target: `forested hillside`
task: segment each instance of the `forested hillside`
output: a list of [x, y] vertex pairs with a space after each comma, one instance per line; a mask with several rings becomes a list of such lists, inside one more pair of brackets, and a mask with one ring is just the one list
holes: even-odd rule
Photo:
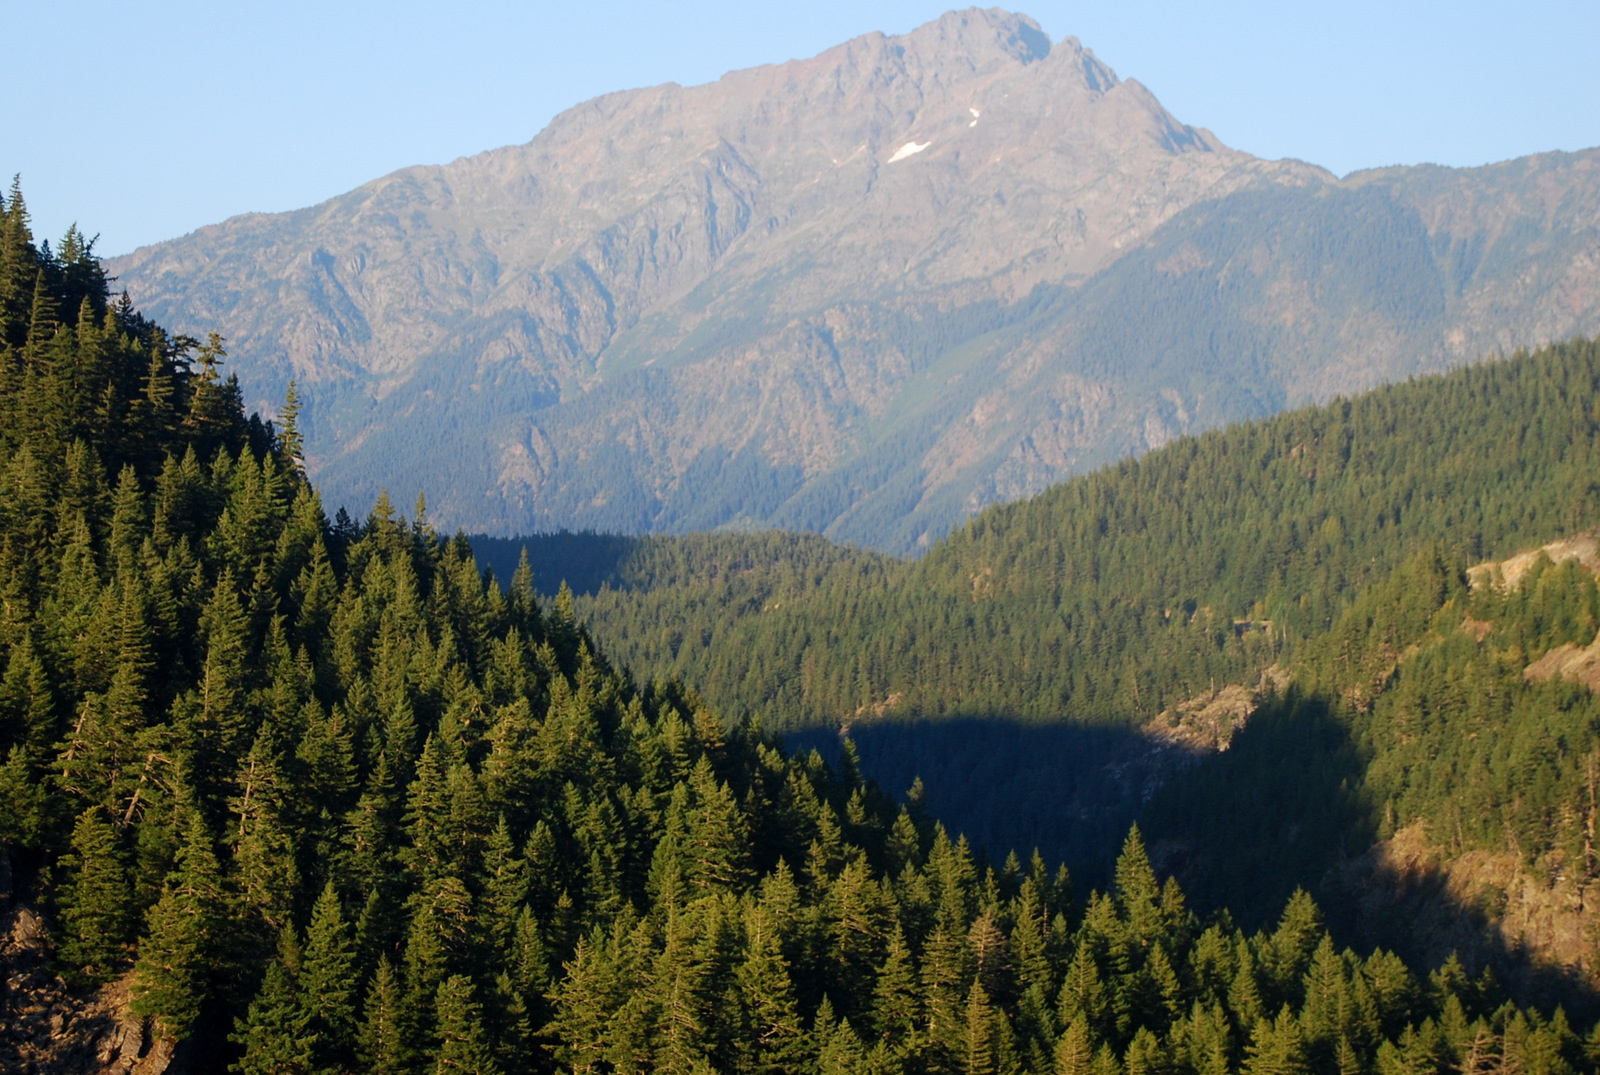
[[[1586, 680], [1526, 670], [1578, 659], [1596, 637], [1592, 565], [1530, 570], [1509, 587], [1467, 589], [1466, 568], [1595, 525], [1600, 346], [1578, 342], [1189, 440], [981, 516], [914, 564], [780, 534], [599, 542], [574, 607], [603, 643], [641, 673], [682, 675], [718, 706], [760, 713], [768, 728], [850, 727], [866, 771], [895, 788], [923, 776], [930, 811], [991, 847], [1038, 844], [1087, 868], [1107, 862], [1127, 821], [1141, 817], [1162, 863], [1181, 875], [1203, 907], [1231, 906], [1245, 923], [1265, 922], [1299, 884], [1325, 897], [1346, 933], [1440, 959], [1455, 946], [1491, 961], [1521, 946], [1588, 976], [1597, 964], [1582, 909], [1593, 904], [1599, 712]], [[1439, 893], [1402, 908], [1378, 890], [1400, 883], [1390, 865], [1352, 862], [1391, 846], [1397, 833], [1437, 854]], [[1249, 726], [1204, 744], [1182, 738], [1187, 723], [1228, 683], [1241, 701], [1229, 718]], [[534, 571], [553, 585], [567, 561], [541, 559], [553, 538], [532, 541]], [[1561, 903], [1580, 913], [1540, 925], [1530, 919]], [[1549, 897], [1517, 896], [1537, 876]], [[1448, 875], [1470, 857], [1480, 875]]]
[[[1384, 578], [1427, 542], [1440, 542], [1448, 555], [1474, 561], [1541, 543], [1600, 521], [1600, 344], [1575, 342], [1196, 437], [1053, 488], [1031, 500], [990, 508], [912, 564], [781, 534], [612, 541], [581, 570], [594, 593], [579, 596], [575, 607], [609, 652], [642, 675], [680, 675], [722, 710], [760, 714], [768, 728], [838, 727], [870, 713], [919, 719], [959, 716], [1139, 723], [1214, 684], [1244, 681], [1332, 623], [1361, 588]], [[547, 539], [527, 539], [535, 574], [552, 590], [574, 559], [541, 560]], [[514, 543], [484, 545], [506, 559]]]
[[[56, 251], [34, 246], [15, 186], [0, 215], [0, 482], [0, 665], [0, 854], [8, 920], [23, 922], [18, 905], [45, 913], [54, 963], [77, 992], [21, 989], [20, 924], [8, 944], [0, 1063], [9, 1069], [98, 1067], [94, 1054], [151, 1071], [175, 1062], [197, 1072], [444, 1071], [1056, 1072], [1071, 1073], [1517, 1070], [1532, 1075], [1594, 1068], [1590, 1050], [1560, 1011], [1519, 1009], [1488, 976], [1408, 967], [1390, 953], [1339, 951], [1307, 896], [1291, 899], [1273, 929], [1247, 936], [1224, 914], [1198, 919], [1175, 884], [1159, 885], [1136, 831], [1126, 840], [1111, 894], [1075, 893], [1065, 872], [1011, 858], [994, 867], [924, 817], [915, 798], [898, 808], [863, 781], [848, 749], [831, 770], [814, 755], [787, 757], [748, 723], [728, 725], [682, 686], [639, 687], [595, 651], [566, 597], [542, 608], [524, 571], [505, 590], [481, 578], [464, 540], [443, 540], [381, 499], [364, 521], [327, 521], [301, 470], [292, 393], [280, 428], [244, 417], [220, 342], [173, 337], [112, 300], [89, 247], [71, 234]], [[128, 1038], [73, 1012], [86, 996], [125, 997], [147, 1029]], [[59, 1006], [54, 1020], [31, 1014], [41, 995]]]
[[[1513, 584], [1476, 571], [1470, 584], [1466, 562], [1434, 543], [1359, 598], [1329, 631], [1306, 640], [1295, 657], [1293, 686], [1257, 712], [1229, 751], [1174, 776], [1141, 813], [1161, 861], [1180, 872], [1202, 906], [1227, 901], [1247, 921], [1274, 913], [1284, 894], [1305, 883], [1327, 902], [1343, 935], [1396, 946], [1417, 959], [1457, 950], [1478, 960], [1521, 949], [1537, 953], [1551, 975], [1593, 978], [1598, 964], [1591, 907], [1600, 870], [1595, 841], [1600, 763], [1600, 706], [1593, 669], [1600, 597], [1592, 563], [1538, 556]], [[1432, 848], [1424, 876], [1396, 877], [1391, 850], [1398, 846]]]

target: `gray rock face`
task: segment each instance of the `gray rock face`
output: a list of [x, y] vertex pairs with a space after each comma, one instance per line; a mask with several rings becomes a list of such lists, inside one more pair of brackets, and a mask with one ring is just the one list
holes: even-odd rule
[[55, 972], [50, 961], [50, 934], [43, 920], [29, 907], [0, 902], [0, 1071], [132, 1075], [175, 1075], [182, 1067], [173, 1063], [175, 1042], [152, 1037], [149, 1022], [129, 1013], [130, 995], [126, 977], [92, 990], [72, 990]]
[[866, 35], [807, 60], [731, 73], [714, 84], [613, 93], [567, 111], [528, 144], [396, 173], [309, 210], [239, 217], [109, 264], [144, 310], [181, 332], [222, 331], [250, 400], [270, 411], [292, 376], [303, 386], [311, 467], [329, 500], [363, 511], [382, 486], [403, 500], [425, 489], [435, 523], [497, 534], [563, 527], [634, 531], [770, 525], [808, 528], [898, 551], [914, 549], [989, 501], [1029, 494], [1082, 469], [1196, 430], [1469, 360], [1483, 352], [1600, 330], [1600, 153], [1553, 154], [1478, 170], [1398, 169], [1337, 179], [1309, 164], [1260, 161], [1176, 120], [1138, 82], [1122, 80], [1071, 37], [1054, 45], [1027, 17], [969, 9], [897, 37]]

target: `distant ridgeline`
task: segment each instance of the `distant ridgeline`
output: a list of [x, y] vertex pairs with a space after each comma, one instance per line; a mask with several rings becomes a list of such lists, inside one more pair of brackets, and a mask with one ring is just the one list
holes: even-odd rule
[[[638, 687], [596, 653], [565, 596], [541, 609], [525, 571], [506, 590], [485, 584], [464, 540], [444, 540], [380, 502], [364, 522], [329, 524], [301, 469], [292, 393], [281, 429], [243, 416], [219, 343], [172, 337], [114, 301], [87, 245], [71, 234], [56, 252], [33, 244], [15, 186], [0, 218], [0, 758], [0, 910], [28, 903], [50, 922], [53, 963], [75, 984], [77, 1005], [103, 982], [110, 1019], [49, 1020], [36, 991], [17, 990], [27, 946], [2, 950], [0, 1069], [46, 1070], [117, 1049], [120, 996], [147, 1020], [153, 1051], [195, 1071], [556, 1071], [1225, 1073], [1594, 1070], [1594, 1053], [1559, 1010], [1518, 1008], [1489, 977], [1448, 961], [1430, 974], [1384, 952], [1340, 951], [1303, 893], [1288, 901], [1276, 926], [1248, 936], [1225, 914], [1199, 919], [1174, 883], [1159, 885], [1137, 832], [1126, 839], [1110, 894], [1082, 894], [1038, 859], [992, 867], [928, 821], [916, 796], [898, 808], [863, 781], [848, 747], [837, 766], [783, 753], [744, 723], [731, 728], [681, 687]], [[860, 617], [879, 614], [904, 568], [888, 560], [822, 552], [794, 577], [823, 596], [845, 567], [862, 575]], [[999, 531], [982, 522], [959, 541], [976, 556]], [[963, 595], [970, 604], [1007, 591], [1003, 575]], [[1583, 634], [1539, 625], [1524, 646]], [[1559, 385], [1559, 355], [1532, 362]], [[926, 563], [958, 563], [956, 542]], [[1522, 532], [1504, 522], [1486, 544]], [[1517, 527], [1546, 522], [1531, 506]], [[1090, 482], [1127, 480], [1138, 466]]]

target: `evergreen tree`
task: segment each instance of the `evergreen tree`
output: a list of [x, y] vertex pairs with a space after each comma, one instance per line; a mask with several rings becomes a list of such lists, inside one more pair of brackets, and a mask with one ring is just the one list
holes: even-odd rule
[[1124, 1071], [1129, 1075], [1159, 1075], [1168, 1067], [1166, 1055], [1154, 1034], [1147, 1027], [1140, 1027], [1135, 1033], [1129, 1044], [1124, 1057]]
[[1303, 1039], [1298, 1022], [1286, 1004], [1275, 1020], [1262, 1017], [1257, 1022], [1249, 1044], [1246, 1048], [1243, 1070], [1246, 1075], [1306, 1075], [1310, 1070], [1306, 1062]]
[[146, 934], [140, 943], [133, 986], [133, 1011], [154, 1018], [165, 1037], [182, 1038], [198, 1019], [209, 989], [208, 980], [220, 970], [218, 941], [226, 910], [210, 831], [198, 813], [192, 813], [186, 828], [177, 861], [163, 886], [161, 897], [148, 913]]
[[961, 1054], [961, 1069], [964, 1075], [994, 1075], [996, 1065], [994, 1033], [996, 1015], [980, 982], [975, 979], [967, 996]]
[[267, 932], [279, 929], [289, 920], [291, 902], [299, 886], [297, 855], [286, 822], [290, 812], [278, 749], [268, 734], [259, 735], [240, 765], [234, 783], [237, 793], [228, 802], [235, 826], [232, 854], [243, 904], [259, 917]]
[[499, 1070], [483, 1028], [481, 1008], [476, 1001], [474, 988], [470, 979], [456, 974], [440, 984], [435, 1007], [440, 1044], [433, 1071], [438, 1075], [498, 1075]]
[[544, 1032], [553, 1040], [557, 1061], [577, 1072], [593, 1072], [599, 1070], [609, 1051], [609, 1020], [625, 987], [600, 935], [596, 933], [578, 941], [571, 961], [564, 966], [566, 972], [554, 996], [555, 1014]]
[[1061, 1035], [1054, 1052], [1054, 1075], [1087, 1075], [1091, 1070], [1093, 1058], [1092, 1039], [1084, 1023], [1080, 1019], [1068, 1025]]
[[0, 765], [0, 846], [28, 848], [36, 846], [43, 834], [49, 803], [46, 787], [37, 779], [35, 761], [21, 744], [11, 746], [4, 763]]
[[329, 881], [314, 906], [307, 929], [299, 979], [301, 1001], [308, 1039], [313, 1045], [318, 1066], [322, 1068], [341, 1067], [353, 1059], [356, 1035], [355, 968], [353, 944], [334, 885]]
[[921, 1014], [916, 975], [911, 953], [903, 931], [897, 924], [889, 938], [885, 958], [875, 981], [871, 1024], [880, 1040], [889, 1045], [899, 1054], [909, 1053], [917, 1047], [917, 1030]]
[[377, 1075], [397, 1075], [408, 1070], [412, 1053], [402, 1029], [400, 1018], [400, 987], [392, 967], [386, 958], [380, 957], [365, 999], [363, 1019], [358, 1037], [359, 1055], [365, 1069]]
[[749, 1012], [748, 1038], [750, 1055], [747, 1069], [765, 1075], [798, 1070], [804, 1053], [804, 1029], [789, 973], [789, 965], [782, 952], [775, 925], [766, 909], [755, 903], [745, 918], [747, 945], [745, 959], [735, 973], [742, 1002]]
[[232, 1039], [245, 1050], [236, 1067], [242, 1075], [307, 1075], [314, 1070], [312, 1040], [307, 1036], [308, 1020], [291, 976], [278, 961], [274, 961], [268, 965], [260, 990], [250, 1004], [245, 1018], [240, 1020]]
[[1160, 913], [1160, 888], [1149, 861], [1138, 826], [1134, 825], [1130, 830], [1116, 864], [1115, 887], [1118, 909], [1135, 944], [1145, 948], [1159, 941], [1164, 933]]
[[79, 816], [72, 831], [72, 857], [65, 862], [71, 878], [62, 895], [63, 933], [60, 947], [62, 959], [90, 981], [110, 978], [126, 956], [132, 928], [131, 888], [115, 830], [99, 806], [89, 806]]

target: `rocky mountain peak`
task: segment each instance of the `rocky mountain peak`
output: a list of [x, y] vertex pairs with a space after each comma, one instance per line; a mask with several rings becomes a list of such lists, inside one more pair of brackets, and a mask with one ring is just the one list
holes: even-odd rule
[[[308, 210], [241, 217], [110, 262], [140, 307], [180, 332], [222, 331], [252, 403], [270, 410], [292, 376], [306, 393], [310, 462], [331, 502], [362, 506], [386, 485], [404, 500], [422, 485], [439, 525], [498, 532], [587, 527], [630, 531], [783, 524], [904, 550], [994, 499], [1025, 495], [1088, 465], [1310, 394], [1369, 385], [1418, 332], [1441, 333], [1444, 283], [1487, 256], [1467, 237], [1444, 271], [1432, 259], [1484, 220], [1505, 219], [1504, 236], [1557, 236], [1581, 258], [1587, 232], [1544, 217], [1518, 232], [1524, 202], [1502, 182], [1497, 209], [1426, 218], [1390, 197], [1401, 173], [1322, 199], [1338, 182], [1310, 164], [1260, 161], [1173, 117], [1139, 81], [1121, 78], [1074, 37], [1052, 41], [1028, 16], [974, 7], [898, 35], [866, 34], [806, 59], [736, 71], [701, 86], [664, 85], [609, 94], [565, 111], [528, 143], [395, 173]], [[1578, 330], [1592, 291], [1564, 267], [1528, 294], [1541, 303], [1570, 276], [1577, 291], [1528, 323]], [[1470, 357], [1489, 307], [1466, 277], [1451, 280], [1466, 326], [1445, 337], [1453, 361]], [[1408, 295], [1403, 322], [1386, 321], [1400, 291]], [[1562, 161], [1557, 185], [1588, 181]]]
[[964, 64], [979, 70], [1007, 62], [1027, 64], [1046, 58], [1052, 49], [1049, 37], [1032, 18], [997, 8], [983, 9], [974, 7], [961, 11], [952, 11], [903, 35], [886, 39], [896, 48], [919, 57], [925, 66], [957, 71]]

